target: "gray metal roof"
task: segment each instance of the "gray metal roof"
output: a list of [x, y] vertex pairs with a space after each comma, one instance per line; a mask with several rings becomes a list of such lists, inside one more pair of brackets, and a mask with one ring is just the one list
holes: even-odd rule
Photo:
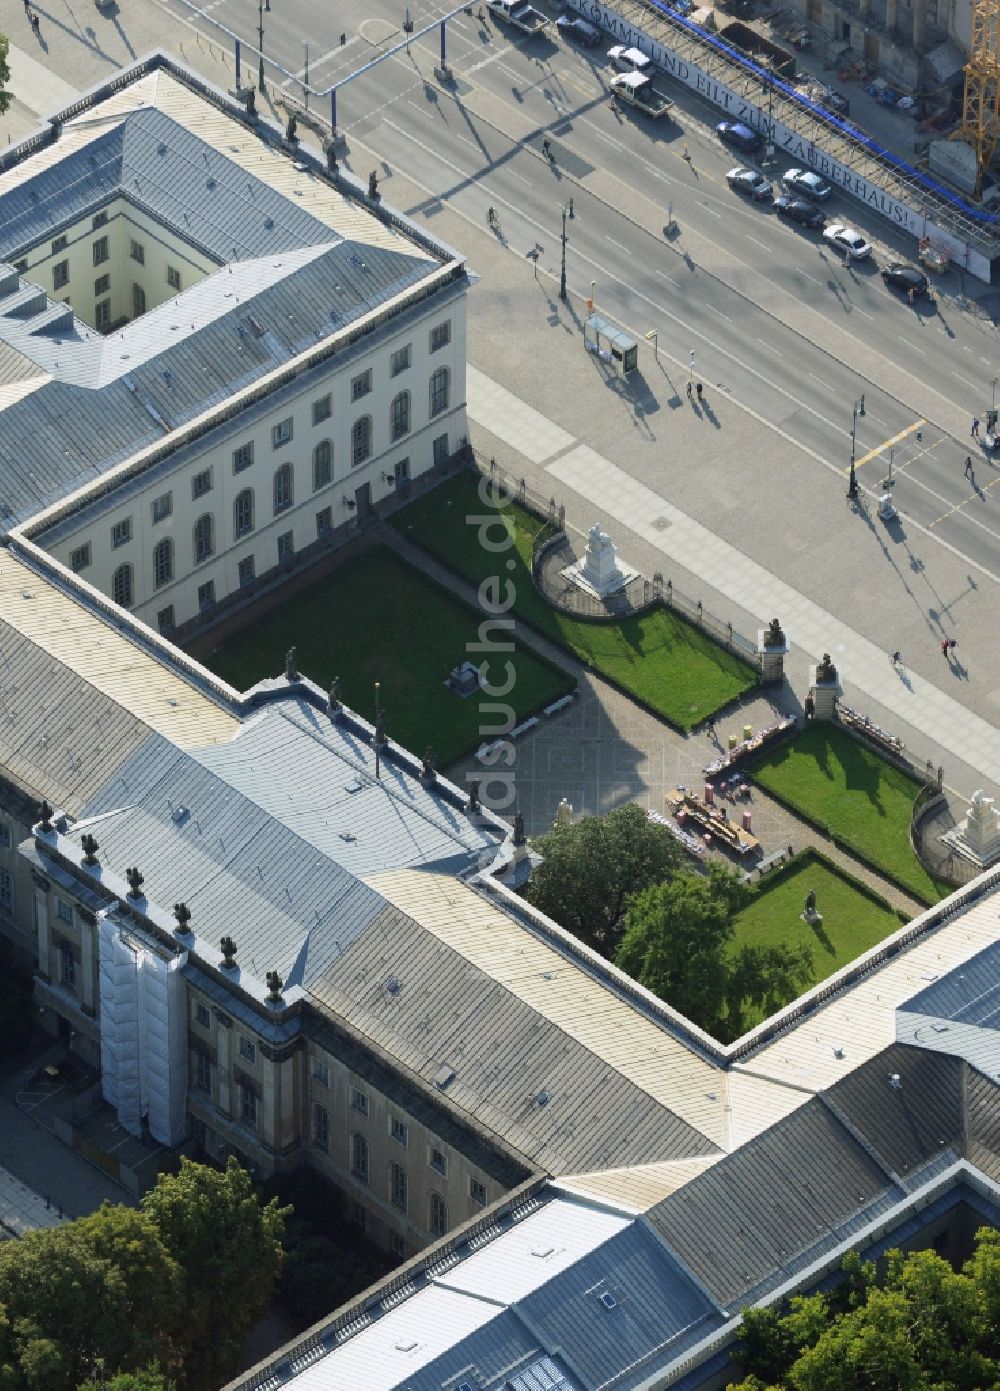
[[1000, 1032], [1000, 942], [995, 942], [941, 979], [931, 984], [910, 999], [902, 1008], [908, 1013], [920, 1014]]

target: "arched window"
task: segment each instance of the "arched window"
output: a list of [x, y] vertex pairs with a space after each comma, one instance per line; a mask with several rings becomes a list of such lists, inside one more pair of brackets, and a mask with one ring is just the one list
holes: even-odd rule
[[333, 448], [330, 440], [325, 439], [316, 444], [313, 451], [313, 490], [317, 491], [330, 484], [332, 480], [333, 462]]
[[450, 370], [446, 367], [440, 367], [433, 372], [430, 378], [429, 397], [430, 417], [436, 416], [448, 409], [450, 392]]
[[239, 493], [234, 502], [234, 539], [238, 539], [250, 533], [254, 528], [254, 496], [252, 488], [246, 488]]
[[214, 539], [214, 520], [212, 514], [204, 514], [196, 520], [193, 533], [194, 541], [194, 559], [196, 565], [202, 563], [213, 555], [215, 550]]
[[445, 1236], [448, 1229], [448, 1210], [446, 1200], [438, 1193], [432, 1192], [430, 1196], [430, 1232], [437, 1237]]
[[273, 484], [273, 508], [275, 516], [291, 507], [293, 502], [293, 475], [291, 463], [285, 463], [278, 468], [274, 475]]
[[156, 587], [160, 588], [173, 580], [173, 541], [170, 537], [162, 539], [154, 548], [153, 555], [154, 583]]
[[351, 1137], [351, 1174], [361, 1182], [367, 1183], [369, 1178], [369, 1151], [366, 1136], [354, 1132]]
[[352, 428], [352, 466], [356, 466], [362, 463], [370, 457], [372, 450], [372, 421], [370, 416], [366, 415], [356, 420]]
[[410, 432], [410, 392], [403, 390], [393, 398], [391, 405], [391, 441], [395, 442]]
[[133, 568], [131, 563], [124, 563], [114, 571], [112, 579], [112, 597], [114, 602], [123, 608], [131, 608], [133, 601]]

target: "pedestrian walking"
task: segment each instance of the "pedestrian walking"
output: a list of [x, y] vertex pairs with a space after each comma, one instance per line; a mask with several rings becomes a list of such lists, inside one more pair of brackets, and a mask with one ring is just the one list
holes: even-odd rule
[[948, 660], [950, 649], [949, 639], [946, 637], [942, 639], [940, 645], [942, 653]]
[[30, 12], [30, 25], [37, 37], [40, 33], [40, 20], [37, 12]]
[[915, 302], [915, 289], [911, 287], [907, 292], [908, 300], [911, 307]]
[[889, 657], [890, 662], [893, 667], [898, 667], [901, 662], [901, 654], [899, 650], [895, 650]]
[[971, 456], [967, 456], [965, 463], [965, 476], [969, 477], [973, 476], [973, 466]]
[[693, 387], [690, 379], [687, 384], [686, 393], [688, 399], [692, 399], [693, 391]]
[[815, 704], [813, 696], [807, 693], [804, 703], [804, 711], [806, 722], [813, 720], [815, 715]]
[[949, 649], [952, 653], [957, 645], [956, 640], [950, 638], [949, 643]]
[[697, 400], [700, 404], [702, 402], [703, 394], [703, 387], [701, 382], [698, 382], [695, 387]]
[[978, 417], [972, 419], [971, 436], [978, 439], [979, 435], [980, 422]]
[[691, 163], [691, 156], [686, 142], [683, 146], [682, 157], [686, 162]]
[[714, 717], [710, 717], [707, 721], [707, 731], [713, 742], [717, 742], [716, 725]]

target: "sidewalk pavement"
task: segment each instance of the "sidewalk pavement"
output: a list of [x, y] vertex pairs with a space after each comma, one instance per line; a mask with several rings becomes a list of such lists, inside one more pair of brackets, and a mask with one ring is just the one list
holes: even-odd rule
[[59, 1206], [35, 1192], [5, 1169], [0, 1168], [0, 1237], [20, 1237], [28, 1231], [43, 1227], [59, 1226], [68, 1219]]

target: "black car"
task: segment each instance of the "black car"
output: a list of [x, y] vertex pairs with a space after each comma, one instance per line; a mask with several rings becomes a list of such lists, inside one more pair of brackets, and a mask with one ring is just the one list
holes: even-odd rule
[[561, 34], [587, 47], [595, 47], [600, 43], [602, 38], [601, 31], [584, 19], [577, 17], [572, 18], [564, 14], [559, 16], [556, 21], [557, 30]]
[[764, 144], [762, 135], [741, 122], [722, 121], [716, 125], [716, 135], [725, 143], [733, 146], [743, 152], [749, 154], [756, 153]]
[[773, 205], [778, 214], [807, 228], [816, 229], [824, 227], [827, 219], [823, 212], [813, 204], [804, 199], [782, 194], [774, 199]]
[[885, 267], [881, 272], [883, 280], [887, 286], [909, 296], [911, 290], [915, 296], [922, 296], [928, 294], [929, 284], [927, 277], [917, 268], [901, 263], [892, 263]]

